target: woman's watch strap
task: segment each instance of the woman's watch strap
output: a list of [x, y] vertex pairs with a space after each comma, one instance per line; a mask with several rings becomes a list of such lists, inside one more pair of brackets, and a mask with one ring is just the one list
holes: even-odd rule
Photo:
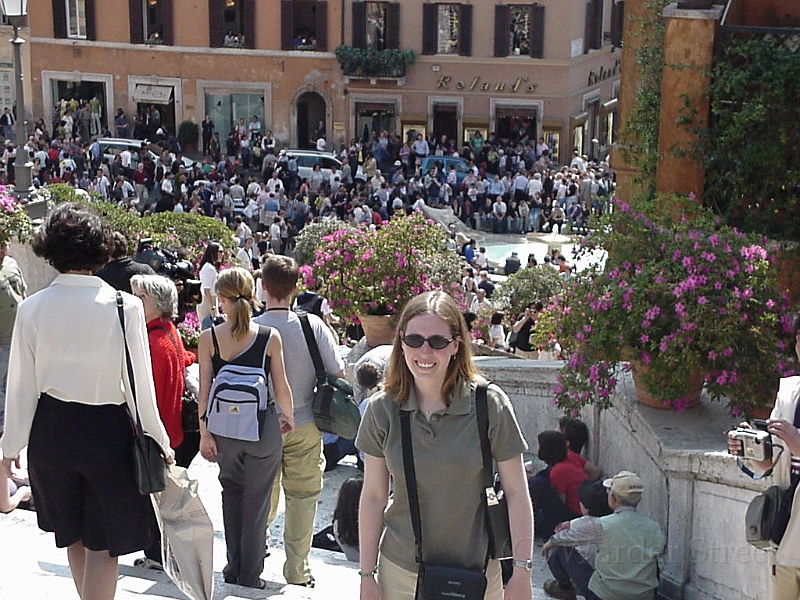
[[513, 567], [518, 567], [524, 569], [528, 571], [532, 571], [533, 567], [532, 559], [523, 560], [513, 559], [512, 563]]

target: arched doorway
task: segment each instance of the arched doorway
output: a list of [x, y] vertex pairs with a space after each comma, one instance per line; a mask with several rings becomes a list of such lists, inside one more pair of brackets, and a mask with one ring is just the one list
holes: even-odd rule
[[[299, 96], [296, 102], [296, 112], [297, 116], [296, 125], [296, 131], [297, 147], [301, 149], [312, 149], [316, 148], [317, 132], [321, 121], [323, 125], [323, 129], [326, 129], [326, 106], [324, 98], [318, 93], [311, 91], [306, 91]], [[329, 136], [325, 136], [329, 143], [328, 149], [331, 149]]]

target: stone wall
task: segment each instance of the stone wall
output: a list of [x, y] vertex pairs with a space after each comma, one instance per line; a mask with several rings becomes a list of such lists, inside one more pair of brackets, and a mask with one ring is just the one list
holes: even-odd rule
[[[639, 510], [659, 522], [667, 537], [667, 550], [661, 559], [661, 593], [664, 598], [695, 600], [748, 600], [768, 598], [768, 580], [767, 555], [749, 546], [744, 539], [744, 514], [750, 499], [767, 484], [755, 482], [742, 474], [725, 451], [725, 432], [736, 424], [724, 406], [704, 398], [700, 406], [678, 413], [639, 406], [634, 399], [632, 380], [623, 376], [615, 398], [615, 406], [597, 417], [589, 410], [581, 414], [595, 437], [588, 457], [610, 475], [626, 468], [637, 473], [645, 480], [646, 490]], [[475, 360], [487, 377], [502, 387], [510, 397], [531, 452], [536, 453], [536, 437], [541, 430], [554, 428], [561, 413], [551, 402], [551, 392], [560, 363], [480, 357]]]

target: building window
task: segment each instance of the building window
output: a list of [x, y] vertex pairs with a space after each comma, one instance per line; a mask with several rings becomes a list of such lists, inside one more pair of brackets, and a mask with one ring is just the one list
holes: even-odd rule
[[472, 4], [423, 4], [423, 54], [429, 55], [440, 54], [459, 54], [463, 56], [469, 56], [472, 52]]
[[242, 0], [225, 0], [223, 14], [223, 28], [224, 32], [223, 47], [244, 47], [244, 32], [242, 22]]
[[163, 7], [163, 3], [158, 0], [144, 0], [143, 5], [143, 12], [145, 40], [150, 43], [163, 43], [164, 24]]
[[328, 51], [328, 37], [327, 0], [281, 0], [281, 50], [322, 51]]
[[584, 53], [588, 53], [591, 50], [596, 50], [602, 48], [603, 32], [603, 0], [589, 0], [586, 6], [586, 13], [584, 43]]
[[437, 54], [459, 54], [460, 28], [460, 5], [439, 4], [437, 12]]
[[530, 51], [531, 21], [531, 12], [529, 6], [511, 6], [509, 12], [509, 53], [513, 55], [527, 55]]
[[366, 48], [380, 51], [386, 49], [387, 15], [387, 4], [383, 2], [366, 2], [366, 21], [365, 42]]
[[0, 64], [0, 107], [7, 107], [11, 108], [15, 102], [13, 84], [13, 65], [2, 63], [4, 64]]
[[87, 36], [86, 21], [86, 5], [85, 0], [66, 0], [67, 34], [69, 38], [78, 38], [85, 39]]
[[494, 56], [498, 57], [527, 55], [533, 58], [544, 58], [545, 7], [539, 4], [517, 5], [505, 5], [499, 4], [495, 6]]

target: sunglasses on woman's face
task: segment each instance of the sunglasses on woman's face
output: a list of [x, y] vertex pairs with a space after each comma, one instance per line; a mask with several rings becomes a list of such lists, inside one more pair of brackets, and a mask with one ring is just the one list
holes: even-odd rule
[[420, 348], [426, 341], [430, 347], [437, 350], [445, 348], [453, 342], [453, 339], [438, 335], [431, 336], [427, 338], [417, 334], [404, 335], [402, 339], [403, 343], [412, 348]]

